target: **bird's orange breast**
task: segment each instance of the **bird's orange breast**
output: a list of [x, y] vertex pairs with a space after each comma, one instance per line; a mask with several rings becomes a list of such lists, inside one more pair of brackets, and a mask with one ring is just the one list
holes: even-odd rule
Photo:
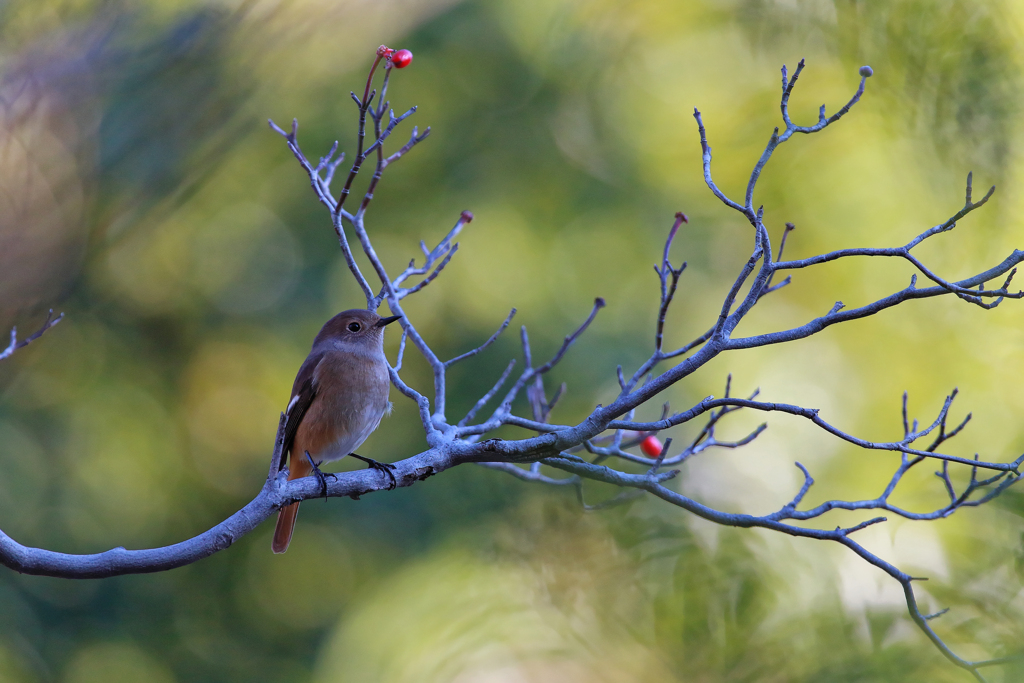
[[382, 356], [376, 356], [338, 351], [326, 353], [314, 371], [316, 396], [303, 418], [296, 433], [292, 452], [301, 455], [307, 450], [315, 460], [334, 460], [345, 456], [359, 446], [379, 423], [388, 407], [389, 380], [386, 363]]

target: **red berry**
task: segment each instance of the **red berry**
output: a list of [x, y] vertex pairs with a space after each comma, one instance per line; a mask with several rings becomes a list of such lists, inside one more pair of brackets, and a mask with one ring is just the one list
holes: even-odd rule
[[392, 65], [396, 68], [403, 68], [411, 64], [413, 57], [412, 52], [407, 49], [401, 49], [394, 52], [391, 56]]
[[654, 458], [658, 457], [661, 453], [663, 449], [663, 445], [659, 439], [655, 436], [652, 435], [645, 438], [640, 444], [642, 452], [649, 457]]

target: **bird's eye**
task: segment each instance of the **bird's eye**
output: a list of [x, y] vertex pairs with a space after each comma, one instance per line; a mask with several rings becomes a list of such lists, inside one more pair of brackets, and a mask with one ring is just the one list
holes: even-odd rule
[[347, 327], [348, 330], [353, 333], [361, 331], [361, 325], [357, 322], [351, 322]]

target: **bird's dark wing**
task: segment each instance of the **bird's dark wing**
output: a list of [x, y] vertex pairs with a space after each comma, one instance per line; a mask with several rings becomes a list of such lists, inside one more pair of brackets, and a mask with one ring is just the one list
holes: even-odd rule
[[[286, 454], [291, 451], [297, 431], [305, 414], [311, 405], [317, 394], [317, 388], [314, 380], [315, 370], [325, 354], [319, 353], [309, 355], [300, 368], [293, 385], [292, 396], [287, 411], [287, 420], [285, 430], [284, 445], [282, 453]], [[281, 458], [281, 469], [285, 464], [285, 458]]]

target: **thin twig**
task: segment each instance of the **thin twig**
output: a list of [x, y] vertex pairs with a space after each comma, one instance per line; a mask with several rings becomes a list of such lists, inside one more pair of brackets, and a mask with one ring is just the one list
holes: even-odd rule
[[17, 327], [12, 327], [10, 334], [10, 341], [8, 346], [2, 351], [0, 351], [0, 360], [6, 359], [18, 350], [28, 345], [42, 336], [48, 330], [60, 322], [64, 318], [64, 313], [60, 313], [55, 319], [53, 316], [53, 310], [49, 309], [47, 316], [42, 326], [35, 332], [19, 342], [17, 338]]

